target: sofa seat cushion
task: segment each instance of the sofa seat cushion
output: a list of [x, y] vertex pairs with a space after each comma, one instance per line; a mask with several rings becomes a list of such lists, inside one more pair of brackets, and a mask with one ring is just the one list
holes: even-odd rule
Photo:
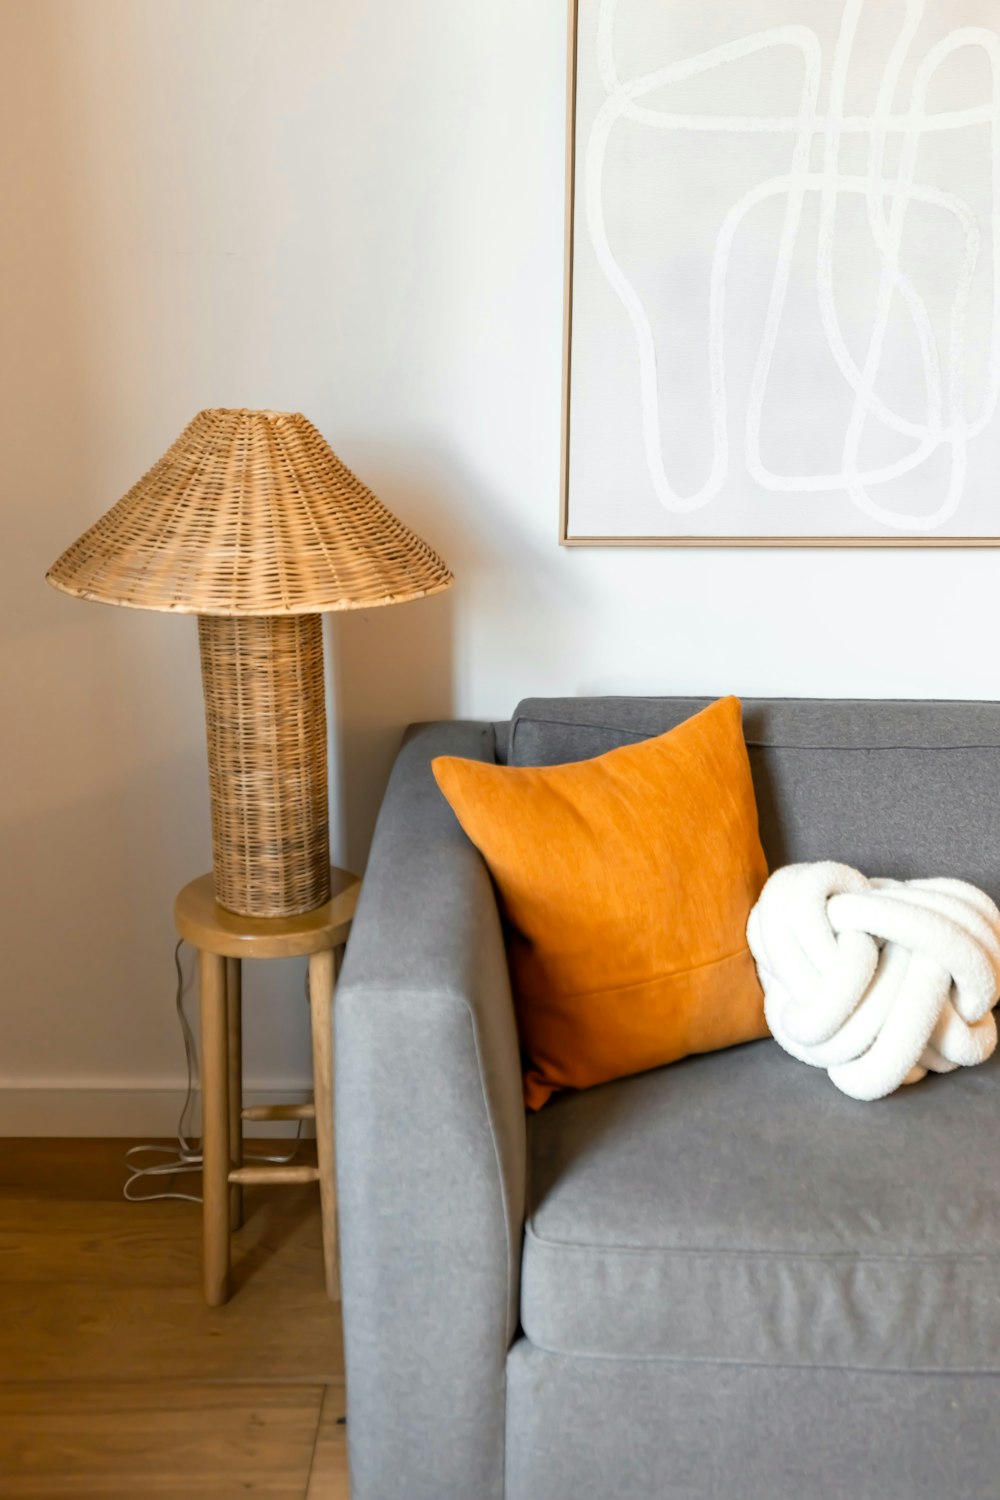
[[1000, 1056], [983, 1065], [912, 1086], [881, 1102], [860, 1104], [839, 1093], [822, 1073], [792, 1061], [772, 1041], [762, 1041], [557, 1099], [530, 1122], [530, 1188], [522, 1277], [522, 1324], [531, 1342], [554, 1353], [896, 1370], [1000, 1371]]

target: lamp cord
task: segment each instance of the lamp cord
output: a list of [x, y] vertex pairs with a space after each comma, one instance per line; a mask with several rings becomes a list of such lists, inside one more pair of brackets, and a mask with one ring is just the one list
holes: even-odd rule
[[[125, 1161], [129, 1175], [123, 1189], [124, 1198], [132, 1203], [171, 1200], [202, 1203], [202, 1195], [177, 1191], [151, 1192], [135, 1192], [132, 1185], [150, 1178], [168, 1177], [201, 1171], [203, 1162], [201, 1143], [195, 1144], [188, 1138], [188, 1118], [200, 1080], [196, 1041], [184, 1007], [184, 977], [180, 954], [184, 943], [183, 939], [177, 942], [174, 952], [174, 962], [177, 978], [175, 997], [175, 1006], [185, 1051], [187, 1079], [186, 1095], [178, 1122], [176, 1147], [156, 1144], [138, 1144], [126, 1150]], [[267, 1164], [286, 1165], [294, 1159], [300, 1142], [303, 1123], [299, 1120], [292, 1149], [284, 1155], [248, 1153], [247, 1160]], [[165, 1157], [163, 1161], [138, 1164], [135, 1159], [144, 1156]]]

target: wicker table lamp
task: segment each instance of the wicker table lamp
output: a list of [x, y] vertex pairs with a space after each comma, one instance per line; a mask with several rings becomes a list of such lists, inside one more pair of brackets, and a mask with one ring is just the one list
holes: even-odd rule
[[399, 603], [442, 592], [454, 581], [446, 563], [392, 514], [337, 458], [315, 427], [298, 413], [213, 409], [200, 412], [150, 471], [56, 561], [46, 579], [69, 595], [125, 606], [197, 615], [208, 737], [215, 895], [220, 905], [246, 916], [291, 916], [321, 907], [330, 897], [325, 698], [321, 612]]

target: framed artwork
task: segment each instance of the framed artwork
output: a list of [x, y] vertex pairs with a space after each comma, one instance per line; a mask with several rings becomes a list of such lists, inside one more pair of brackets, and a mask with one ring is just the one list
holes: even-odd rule
[[572, 545], [889, 546], [1000, 546], [1000, 3], [996, 0], [574, 0], [570, 8], [566, 301], [561, 541]]

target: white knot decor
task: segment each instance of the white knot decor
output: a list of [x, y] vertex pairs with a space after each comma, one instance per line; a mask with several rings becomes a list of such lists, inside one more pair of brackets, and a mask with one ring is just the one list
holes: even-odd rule
[[869, 879], [851, 867], [831, 862], [791, 865], [772, 874], [750, 916], [747, 934], [765, 996], [765, 1016], [775, 1040], [797, 1060], [825, 1069], [839, 1090], [860, 1101], [882, 1098], [932, 1072], [944, 1073], [986, 1061], [997, 1047], [997, 1027], [992, 1011], [1000, 992], [1000, 911], [987, 895], [968, 883], [947, 878], [905, 881]]

